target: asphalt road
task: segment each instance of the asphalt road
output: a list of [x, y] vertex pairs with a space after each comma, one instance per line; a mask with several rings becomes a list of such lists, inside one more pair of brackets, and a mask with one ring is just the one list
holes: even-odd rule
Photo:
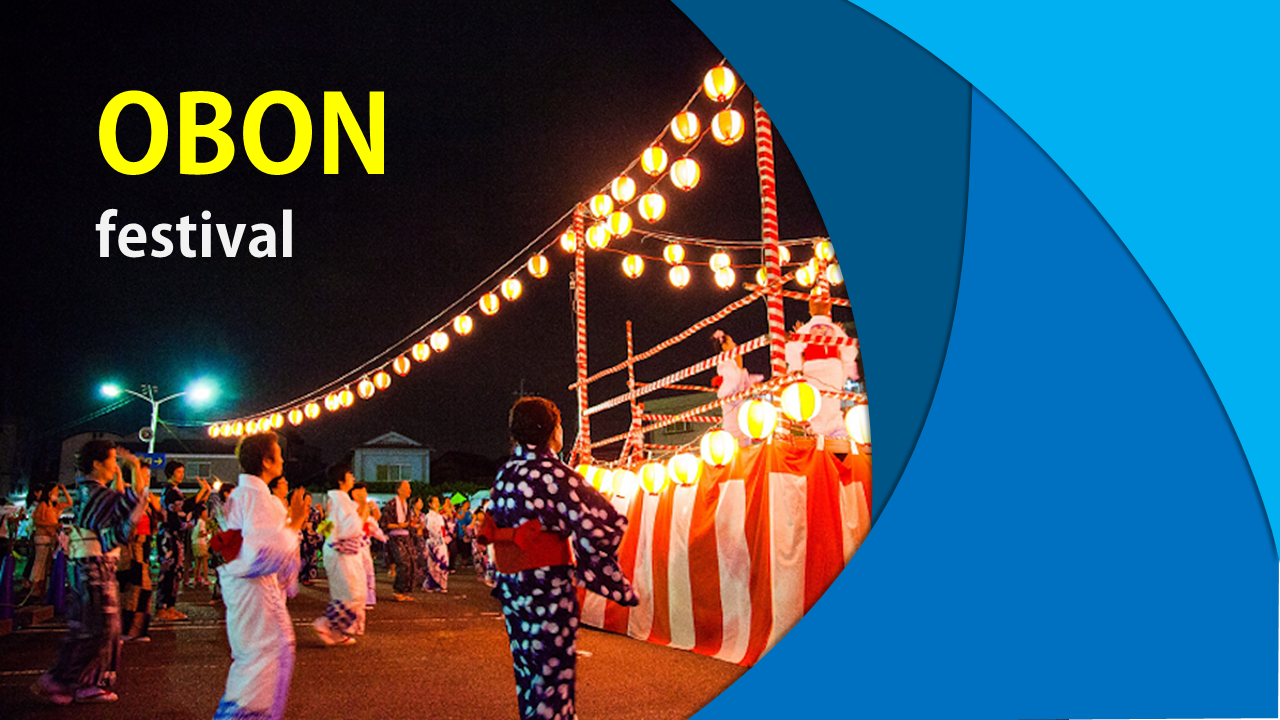
[[[510, 653], [498, 603], [468, 569], [452, 575], [448, 595], [416, 594], [416, 603], [392, 602], [390, 582], [380, 574], [377, 607], [369, 613], [367, 634], [351, 647], [324, 647], [309, 625], [323, 610], [328, 594], [323, 579], [289, 602], [297, 636], [297, 658], [287, 716], [306, 720], [372, 718], [497, 720], [517, 717]], [[0, 718], [184, 719], [213, 717], [231, 660], [220, 607], [209, 607], [206, 589], [184, 590], [178, 606], [191, 620], [153, 626], [151, 643], [125, 645], [118, 685], [119, 702], [108, 705], [55, 707], [31, 695], [28, 686], [52, 663], [64, 628], [51, 622], [0, 638]], [[744, 673], [743, 668], [691, 653], [659, 647], [617, 635], [586, 629], [579, 634], [579, 717], [616, 720], [688, 718]]]

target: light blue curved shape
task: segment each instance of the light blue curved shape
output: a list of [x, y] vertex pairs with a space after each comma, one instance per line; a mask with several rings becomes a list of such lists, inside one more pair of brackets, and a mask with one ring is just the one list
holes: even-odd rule
[[1275, 34], [1280, 28], [1280, 2], [1191, 3], [1084, 0], [1067, 4], [985, 0], [862, 0], [858, 5], [895, 27], [952, 67], [1019, 124], [1075, 182], [1134, 255], [1184, 330], [1221, 398], [1246, 453], [1269, 516], [1280, 517], [1280, 396], [1272, 367], [1277, 353], [1280, 299], [1280, 233], [1277, 229], [1277, 102]]

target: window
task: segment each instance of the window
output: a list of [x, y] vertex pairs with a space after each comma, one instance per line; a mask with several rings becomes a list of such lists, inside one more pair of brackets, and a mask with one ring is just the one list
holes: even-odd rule
[[212, 465], [211, 461], [190, 461], [185, 463], [186, 473], [186, 477], [191, 480], [198, 478], [204, 479], [208, 481], [212, 481]]
[[667, 426], [663, 429], [663, 433], [667, 435], [675, 435], [690, 432], [692, 428], [690, 423], [686, 421], [680, 421]]
[[407, 464], [376, 465], [376, 482], [398, 482], [404, 480], [413, 481], [411, 466]]

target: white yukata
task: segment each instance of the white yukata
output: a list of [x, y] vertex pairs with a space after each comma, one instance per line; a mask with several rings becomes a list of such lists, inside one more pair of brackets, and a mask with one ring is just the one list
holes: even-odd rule
[[[720, 400], [741, 392], [763, 380], [761, 375], [749, 373], [746, 369], [738, 365], [736, 359], [728, 359], [717, 364], [717, 375], [722, 379], [716, 393]], [[722, 412], [723, 416], [722, 428], [738, 439], [740, 444], [749, 443], [749, 438], [741, 428], [738, 417], [738, 412], [743, 400], [723, 405]]]
[[298, 533], [287, 527], [287, 511], [259, 477], [241, 473], [237, 486], [226, 500], [224, 530], [240, 530], [242, 543], [238, 556], [218, 569], [226, 611], [227, 632], [233, 658], [224, 693], [215, 715], [215, 720], [275, 720], [283, 717], [295, 659], [295, 639], [291, 619], [286, 606], [286, 597], [296, 591], [296, 578], [299, 566]]
[[[791, 341], [784, 346], [789, 372], [803, 371], [808, 381], [821, 391], [843, 391], [845, 380], [856, 374], [856, 362], [859, 351], [857, 347], [849, 345], [828, 346]], [[819, 412], [809, 423], [812, 430], [819, 435], [839, 437], [847, 436], [839, 401], [836, 397], [823, 396]], [[817, 335], [847, 338], [846, 332], [827, 315], [814, 315], [811, 320], [795, 332], [799, 335]]]
[[326, 624], [329, 632], [350, 635], [358, 634], [364, 628], [367, 579], [362, 553], [367, 544], [364, 522], [360, 517], [358, 504], [345, 492], [331, 489], [328, 493], [329, 503], [329, 516], [333, 522], [333, 529], [323, 551], [323, 559], [329, 586], [331, 599], [324, 615], [315, 622]]

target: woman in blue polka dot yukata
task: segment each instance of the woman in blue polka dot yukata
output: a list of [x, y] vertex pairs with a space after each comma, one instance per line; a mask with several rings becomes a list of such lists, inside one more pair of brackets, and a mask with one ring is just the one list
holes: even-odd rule
[[516, 402], [510, 413], [510, 430], [514, 445], [512, 455], [500, 471], [492, 495], [493, 507], [480, 531], [480, 542], [493, 544], [497, 583], [494, 594], [501, 601], [512, 653], [520, 714], [522, 719], [575, 720], [576, 640], [580, 609], [576, 585], [594, 591], [627, 607], [638, 603], [635, 593], [618, 566], [616, 554], [628, 522], [609, 502], [556, 456], [563, 446], [563, 431], [557, 406], [541, 397], [525, 397]]

